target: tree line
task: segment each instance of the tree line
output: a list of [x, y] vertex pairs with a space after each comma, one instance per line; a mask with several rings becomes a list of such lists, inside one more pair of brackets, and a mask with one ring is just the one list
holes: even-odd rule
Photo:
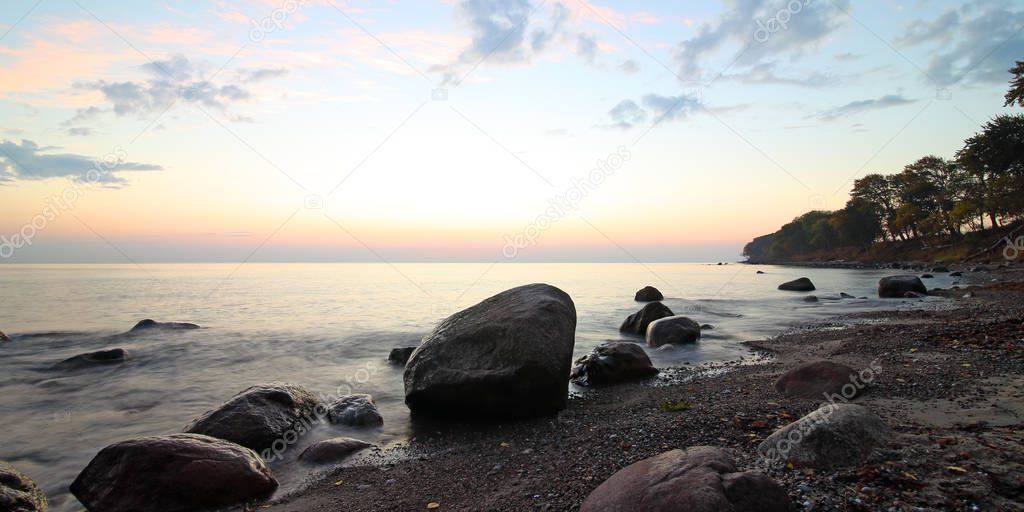
[[[908, 164], [897, 174], [869, 174], [855, 181], [849, 199], [844, 208], [836, 211], [811, 211], [798, 217], [774, 233], [756, 238], [745, 246], [743, 254], [752, 262], [784, 261], [846, 247], [867, 251], [875, 242], [890, 241], [926, 240], [942, 237], [955, 243], [965, 233], [1003, 226], [1024, 218], [1024, 114], [997, 115], [983, 125], [979, 132], [967, 139], [951, 159], [930, 155]], [[1012, 77], [1004, 105], [1024, 107], [1024, 61], [1018, 61], [1010, 71]]]

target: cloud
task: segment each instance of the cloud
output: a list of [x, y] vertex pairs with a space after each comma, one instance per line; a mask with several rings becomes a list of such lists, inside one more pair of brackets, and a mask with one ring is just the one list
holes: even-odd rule
[[66, 129], [67, 133], [72, 136], [89, 136], [94, 133], [92, 129], [87, 127], [71, 127]]
[[256, 83], [275, 78], [279, 78], [288, 75], [289, 71], [284, 68], [265, 68], [261, 69], [248, 69], [239, 71], [240, 80], [244, 83]]
[[648, 115], [646, 111], [635, 102], [627, 99], [622, 101], [609, 111], [608, 115], [611, 119], [612, 123], [606, 127], [622, 129], [629, 129], [645, 121]]
[[575, 54], [580, 57], [588, 63], [590, 64], [594, 64], [596, 60], [598, 49], [598, 44], [596, 38], [592, 36], [584, 34], [579, 34], [577, 38]]
[[781, 75], [776, 72], [776, 62], [765, 62], [753, 66], [742, 73], [727, 76], [729, 78], [750, 84], [783, 85], [816, 88], [824, 87], [835, 84], [838, 80], [836, 76], [823, 73], [819, 71], [815, 71], [803, 76], [791, 76]]
[[68, 153], [54, 153], [59, 147], [41, 147], [31, 140], [22, 140], [20, 144], [9, 140], [3, 140], [0, 144], [0, 181], [25, 180], [39, 180], [53, 178], [70, 178], [79, 182], [88, 178], [110, 186], [120, 186], [127, 182], [116, 173], [134, 171], [155, 171], [162, 170], [163, 166], [136, 162], [126, 161], [122, 154], [111, 155], [102, 159], [94, 159], [86, 156]]
[[640, 71], [640, 68], [636, 61], [629, 59], [616, 66], [618, 67], [616, 68], [626, 74], [634, 74]]
[[685, 94], [676, 96], [663, 96], [655, 94], [649, 94], [644, 96], [642, 100], [645, 107], [651, 110], [656, 122], [679, 120], [687, 118], [690, 113], [703, 106], [702, 101], [697, 97]]
[[570, 15], [570, 11], [563, 3], [556, 3], [553, 7], [550, 24], [550, 27], [537, 29], [531, 34], [531, 47], [534, 53], [538, 53], [543, 52], [554, 38], [559, 35], [562, 30], [564, 24]]
[[868, 111], [877, 110], [911, 104], [917, 101], [905, 98], [901, 95], [890, 94], [874, 99], [869, 99], [853, 101], [838, 107], [833, 108], [821, 113], [818, 117], [822, 120], [829, 121]]
[[530, 3], [526, 0], [465, 0], [457, 6], [456, 11], [459, 17], [470, 27], [472, 38], [470, 45], [463, 51], [462, 60], [471, 61], [487, 58], [499, 62], [520, 61], [525, 58], [523, 44], [530, 14], [532, 10]]

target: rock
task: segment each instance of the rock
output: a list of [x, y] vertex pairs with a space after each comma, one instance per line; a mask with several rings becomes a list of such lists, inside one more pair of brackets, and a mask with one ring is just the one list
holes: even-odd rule
[[842, 394], [844, 385], [855, 390], [846, 398], [852, 398], [859, 393], [860, 387], [853, 384], [857, 376], [857, 372], [845, 365], [828, 361], [817, 361], [802, 365], [787, 372], [776, 380], [774, 386], [777, 391], [789, 397], [796, 397], [828, 399], [829, 394]]
[[195, 420], [186, 428], [186, 432], [205, 435], [230, 441], [255, 450], [263, 450], [269, 447], [297, 424], [302, 417], [314, 413], [321, 417], [322, 408], [313, 394], [304, 388], [296, 385], [275, 383], [250, 387], [236, 395], [221, 407], [207, 412]]
[[935, 277], [931, 274], [929, 274], [925, 273], [927, 274], [922, 274], [921, 277], [923, 279], [930, 279]]
[[648, 301], [659, 301], [664, 299], [663, 294], [657, 289], [651, 286], [646, 286], [635, 293], [635, 301], [647, 302]]
[[223, 440], [196, 434], [175, 434], [129, 440], [110, 445], [99, 452], [70, 486], [70, 490], [88, 510], [108, 512], [187, 512], [239, 504], [266, 497], [276, 489], [278, 483], [262, 459], [251, 450]]
[[178, 322], [157, 322], [151, 319], [144, 319], [136, 324], [129, 332], [134, 332], [148, 330], [183, 330], [198, 329], [201, 327], [197, 324]]
[[678, 511], [697, 512], [780, 512], [793, 510], [793, 505], [785, 490], [773, 480], [760, 472], [739, 472], [726, 451], [718, 447], [696, 446], [684, 450], [673, 450], [639, 461], [616, 472], [587, 496], [579, 512], [631, 512], [637, 510], [648, 512], [674, 512]]
[[757, 273], [755, 274], [764, 274], [764, 272], [759, 270], [755, 272]]
[[399, 348], [393, 348], [389, 354], [388, 358], [388, 362], [394, 364], [404, 366], [407, 362], [412, 353], [416, 347], [403, 347]]
[[969, 269], [969, 272], [987, 272], [991, 270], [987, 267], [982, 265], [983, 266], [976, 266]]
[[961, 272], [957, 271], [953, 272], [952, 272], [948, 275], [951, 277], [961, 277], [963, 274]]
[[303, 451], [298, 458], [313, 463], [324, 464], [337, 462], [356, 452], [373, 446], [373, 444], [357, 439], [346, 437], [337, 437], [315, 443]]
[[705, 330], [713, 330], [714, 328], [715, 327], [711, 324], [701, 324], [700, 327], [702, 331]]
[[921, 298], [925, 297], [926, 295], [917, 292], [909, 291], [905, 292], [902, 298], [918, 299]]
[[0, 343], [5, 342], [9, 342], [10, 340], [10, 338], [1, 331], [0, 332]]
[[350, 426], [378, 426], [383, 424], [383, 420], [376, 407], [372, 396], [368, 394], [352, 394], [340, 398], [331, 403], [327, 408], [328, 412], [328, 417], [331, 423], [342, 424]]
[[521, 417], [553, 413], [565, 408], [567, 403], [568, 381], [575, 338], [576, 312], [573, 301], [564, 291], [546, 284], [531, 284], [502, 292], [443, 320], [423, 341], [409, 359], [404, 374], [405, 402], [413, 412], [455, 413]]
[[48, 510], [48, 503], [45, 495], [32, 479], [6, 462], [0, 461], [0, 510], [15, 512], [44, 512]]
[[927, 294], [927, 289], [923, 283], [917, 276], [909, 275], [900, 275], [898, 276], [891, 276], [882, 278], [879, 282], [878, 287], [878, 295], [882, 298], [901, 298], [905, 296], [906, 292], [914, 292], [922, 294]]
[[943, 266], [940, 266], [932, 268], [931, 272], [936, 273], [946, 273], [950, 272], [950, 268]]
[[758, 451], [769, 463], [776, 464], [792, 463], [796, 466], [823, 469], [856, 465], [862, 463], [874, 449], [892, 440], [892, 432], [882, 419], [864, 406], [844, 403], [830, 403], [773, 433], [758, 446]]
[[843, 292], [840, 293], [840, 298], [843, 299], [851, 299], [856, 298], [852, 295]]
[[817, 296], [813, 295], [808, 295], [810, 296], [805, 296], [803, 299], [804, 302], [814, 303], [819, 302], [819, 298]]
[[64, 360], [54, 365], [54, 369], [78, 369], [113, 364], [123, 363], [129, 359], [129, 353], [125, 350], [121, 348], [115, 348], [113, 349], [97, 351], [78, 355]]
[[648, 327], [646, 334], [646, 339], [648, 346], [656, 348], [666, 344], [681, 344], [697, 342], [701, 335], [701, 329], [698, 323], [684, 316], [673, 316], [671, 317], [663, 318], [651, 323]]
[[808, 277], [802, 277], [795, 280], [789, 281], [779, 285], [777, 289], [787, 291], [814, 291], [816, 288]]
[[662, 318], [673, 316], [674, 314], [669, 308], [660, 302], [650, 302], [640, 310], [628, 316], [620, 327], [620, 332], [624, 332], [641, 336], [645, 336], [648, 325], [652, 322]]
[[569, 379], [582, 386], [610, 384], [624, 381], [648, 378], [658, 373], [641, 346], [627, 342], [609, 342], [598, 346], [589, 354], [576, 361]]

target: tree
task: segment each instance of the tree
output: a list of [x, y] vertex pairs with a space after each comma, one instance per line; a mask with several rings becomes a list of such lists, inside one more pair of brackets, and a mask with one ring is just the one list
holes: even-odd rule
[[985, 195], [981, 206], [988, 214], [993, 225], [998, 225], [997, 216], [1016, 217], [1024, 213], [1024, 115], [1000, 115], [987, 122], [980, 132], [966, 140], [962, 149], [957, 152], [957, 160], [972, 177], [980, 183]]
[[872, 204], [863, 199], [854, 198], [848, 201], [845, 207], [834, 214], [833, 222], [842, 244], [854, 246], [867, 250], [875, 240], [882, 235], [882, 228], [880, 220]]
[[897, 236], [905, 239], [905, 234], [894, 229], [892, 222], [899, 205], [899, 196], [896, 181], [892, 176], [886, 176], [879, 174], [869, 174], [855, 181], [851, 193], [851, 199], [859, 199], [868, 203], [882, 223], [891, 238], [895, 240]]
[[1015, 104], [1020, 107], [1024, 107], [1024, 61], [1017, 61], [1015, 66], [1008, 71], [1014, 76], [1010, 82], [1010, 87], [1005, 96], [1005, 101], [1004, 106], [1012, 106]]

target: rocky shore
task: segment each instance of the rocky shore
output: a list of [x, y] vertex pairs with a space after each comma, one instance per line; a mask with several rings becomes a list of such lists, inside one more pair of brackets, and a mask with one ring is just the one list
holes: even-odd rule
[[[377, 449], [311, 483], [305, 490], [263, 506], [272, 511], [383, 510], [578, 510], [590, 494], [619, 470], [654, 456], [698, 446], [722, 447], [737, 471], [758, 470], [782, 487], [793, 510], [1024, 510], [1024, 321], [1024, 274], [1007, 269], [973, 276], [980, 285], [945, 293], [955, 306], [927, 311], [882, 312], [837, 318], [834, 322], [802, 328], [768, 340], [747, 343], [765, 359], [704, 367], [667, 369], [651, 380], [590, 389], [572, 395], [566, 409], [553, 415], [517, 420], [447, 420], [414, 418], [415, 436], [406, 443]], [[826, 468], [776, 464], [757, 450], [776, 431], [819, 408], [826, 397], [783, 394], [774, 384], [780, 376], [802, 364], [826, 360], [858, 370], [872, 369], [871, 378], [859, 383], [852, 401], [884, 421], [885, 443], [834, 458]]]

